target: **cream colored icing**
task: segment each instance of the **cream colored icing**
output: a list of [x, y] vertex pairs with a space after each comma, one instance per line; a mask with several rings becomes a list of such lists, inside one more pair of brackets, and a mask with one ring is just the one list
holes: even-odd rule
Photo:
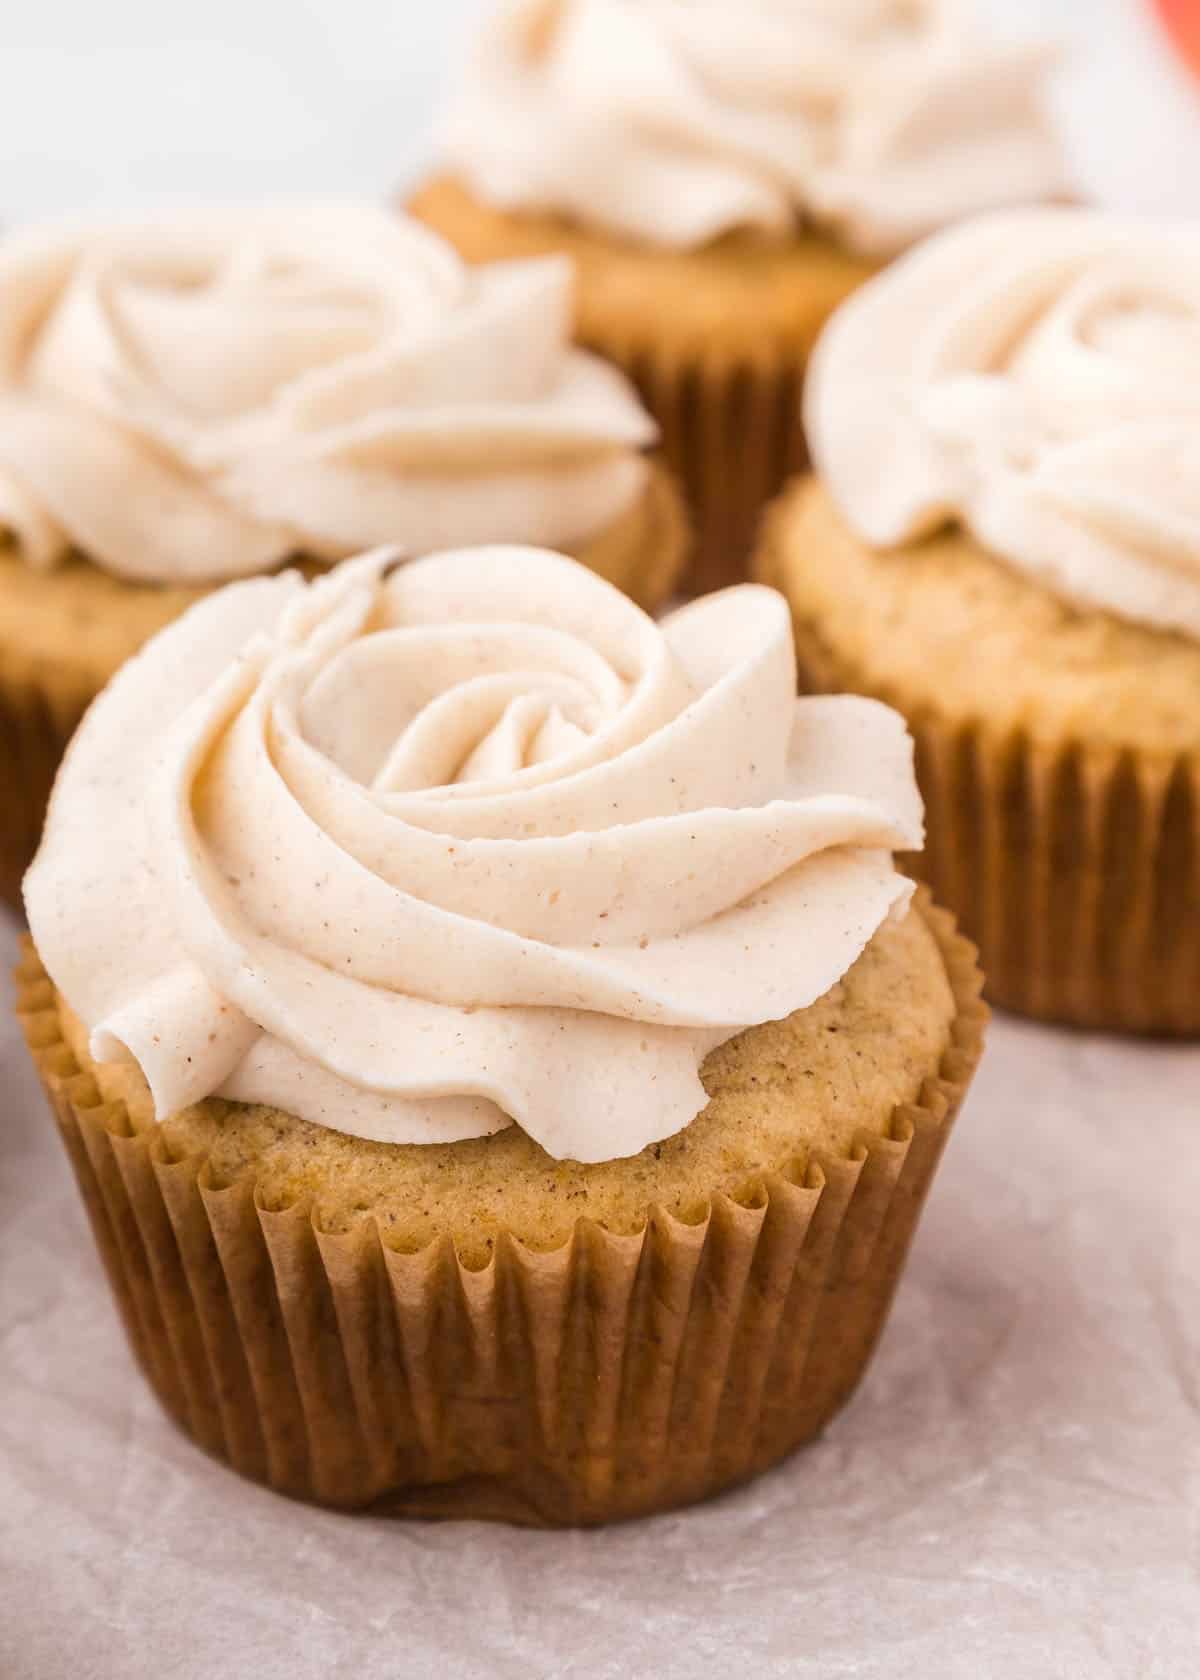
[[990, 551], [1079, 605], [1107, 610], [1127, 620], [1200, 638], [1200, 230], [1190, 224], [1156, 225], [1085, 211], [1042, 209], [984, 217], [937, 237], [874, 280], [842, 308], [819, 343], [806, 384], [806, 428], [813, 460], [848, 522], [870, 543], [887, 547], [915, 540], [956, 518]]
[[510, 211], [556, 211], [636, 241], [691, 248], [738, 227], [783, 232], [804, 215], [833, 230], [850, 246], [867, 253], [888, 254], [966, 213], [1063, 194], [1064, 164], [1043, 103], [1048, 75], [1058, 55], [1046, 45], [1004, 46], [984, 38], [967, 0], [743, 0], [733, 9], [727, 0], [506, 0], [480, 35], [443, 128], [446, 156], [480, 196]]
[[416, 553], [485, 539], [568, 545], [594, 535], [626, 511], [643, 491], [647, 466], [638, 451], [655, 440], [655, 427], [620, 373], [570, 346], [573, 278], [561, 259], [469, 269], [443, 241], [415, 224], [368, 205], [178, 212], [137, 223], [51, 226], [0, 241], [0, 518], [33, 566], [51, 566], [74, 547], [117, 576], [147, 582], [208, 582], [262, 572], [297, 552], [330, 561], [387, 541]]
[[515, 1120], [552, 1155], [590, 1161], [623, 1157], [683, 1128], [707, 1102], [698, 1071], [707, 1052], [749, 1025], [783, 1017], [826, 994], [911, 893], [890, 852], [921, 844], [922, 812], [905, 724], [885, 706], [855, 697], [798, 699], [791, 622], [782, 596], [749, 584], [694, 602], [659, 624], [577, 563], [537, 550], [493, 548], [440, 555], [393, 570], [386, 552], [349, 562], [309, 586], [292, 573], [235, 584], [205, 599], [134, 658], [91, 709], [67, 755], [25, 893], [30, 926], [48, 972], [87, 1028], [98, 1060], [133, 1059], [145, 1074], [160, 1118], [211, 1095], [270, 1104], [352, 1135], [411, 1144], [485, 1135]]

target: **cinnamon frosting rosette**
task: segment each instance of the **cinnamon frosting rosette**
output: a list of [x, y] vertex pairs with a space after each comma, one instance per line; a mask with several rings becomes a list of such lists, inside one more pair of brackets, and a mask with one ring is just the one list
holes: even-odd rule
[[922, 818], [906, 728], [887, 707], [855, 697], [798, 700], [789, 612], [776, 593], [750, 585], [691, 604], [659, 625], [579, 565], [545, 552], [497, 548], [450, 553], [396, 568], [387, 552], [363, 557], [309, 586], [291, 574], [239, 583], [208, 598], [155, 639], [95, 703], [65, 760], [25, 899], [41, 959], [102, 1061], [133, 1060], [145, 1075], [160, 1118], [211, 1095], [264, 1104], [356, 1136], [409, 1144], [481, 1136], [516, 1122], [553, 1156], [596, 1162], [630, 1155], [686, 1126], [708, 1101], [698, 1071], [708, 1051], [751, 1025], [782, 1018], [827, 994], [911, 892], [891, 853], [921, 844]]
[[447, 157], [481, 199], [510, 211], [556, 211], [650, 245], [695, 247], [739, 227], [786, 232], [804, 217], [831, 229], [858, 252], [889, 253], [966, 213], [1061, 194], [1064, 168], [1042, 101], [1056, 51], [1043, 45], [1008, 46], [985, 39], [964, 0], [747, 0], [731, 26], [728, 0], [507, 0], [481, 36], [446, 127]]
[[200, 584], [262, 572], [295, 553], [330, 561], [383, 541], [401, 541], [410, 552], [487, 539], [571, 544], [601, 531], [636, 503], [648, 469], [637, 452], [657, 435], [628, 384], [606, 364], [570, 348], [571, 282], [568, 265], [553, 259], [468, 270], [448, 246], [417, 226], [370, 207], [328, 206], [174, 213], [141, 223], [64, 224], [10, 237], [0, 245], [0, 518], [28, 563], [46, 568], [74, 549], [121, 579], [159, 583]]
[[816, 464], [847, 522], [866, 541], [883, 547], [915, 542], [954, 518], [992, 554], [1085, 608], [1105, 610], [1127, 621], [1200, 638], [1200, 233], [1185, 225], [1137, 223], [1083, 211], [1030, 210], [980, 219], [933, 240], [866, 287], [835, 318], [816, 352], [808, 383], [806, 425]]

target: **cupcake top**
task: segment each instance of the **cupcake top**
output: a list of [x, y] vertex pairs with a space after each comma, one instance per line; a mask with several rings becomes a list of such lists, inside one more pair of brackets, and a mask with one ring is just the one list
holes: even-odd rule
[[988, 41], [976, 25], [969, 0], [742, 0], [731, 28], [729, 0], [504, 0], [475, 45], [444, 129], [447, 158], [478, 196], [508, 211], [557, 212], [638, 242], [688, 249], [743, 227], [786, 233], [802, 218], [827, 228], [857, 252], [886, 255], [967, 213], [1064, 194], [1066, 170], [1044, 106], [1045, 84], [1058, 54], [1044, 45], [1011, 47]]
[[615, 369], [571, 347], [572, 279], [567, 263], [554, 259], [470, 269], [436, 236], [379, 208], [325, 205], [175, 213], [139, 223], [63, 224], [0, 240], [0, 521], [31, 566], [51, 566], [74, 549], [119, 578], [158, 583], [203, 583], [260, 573], [295, 555], [334, 561], [375, 543], [400, 542], [412, 553], [487, 539], [568, 545], [592, 537], [623, 515], [643, 492], [648, 468], [639, 453], [657, 434], [630, 386]]
[[814, 463], [845, 520], [862, 539], [881, 548], [911, 543], [956, 520], [989, 552], [1077, 606], [1105, 611], [1132, 623], [1200, 638], [1200, 232], [1188, 224], [1158, 225], [1083, 211], [1041, 209], [980, 218], [931, 241], [864, 287], [834, 318], [816, 350], [806, 391], [806, 428]]
[[578, 564], [542, 551], [493, 548], [435, 556], [397, 569], [388, 553], [363, 556], [308, 586], [293, 573], [236, 584], [202, 601], [126, 666], [89, 712], [66, 757], [25, 895], [31, 929], [49, 975], [88, 1030], [94, 1058], [138, 1065], [161, 1118], [210, 1096], [268, 1105], [351, 1135], [407, 1144], [485, 1136], [516, 1122], [553, 1156], [591, 1162], [628, 1156], [684, 1128], [707, 1103], [698, 1071], [707, 1053], [749, 1026], [783, 1018], [824, 996], [912, 893], [891, 854], [921, 844], [922, 814], [905, 726], [889, 708], [854, 696], [798, 700], [789, 610], [775, 592], [749, 585], [698, 601], [659, 624]]

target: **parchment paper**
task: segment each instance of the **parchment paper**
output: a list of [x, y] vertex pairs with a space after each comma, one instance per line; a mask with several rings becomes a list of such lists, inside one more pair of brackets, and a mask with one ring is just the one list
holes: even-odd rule
[[[1131, 1045], [998, 1020], [979, 1082], [950, 1147], [883, 1345], [858, 1396], [821, 1442], [751, 1488], [691, 1512], [597, 1533], [539, 1534], [479, 1525], [424, 1526], [322, 1514], [245, 1484], [192, 1448], [162, 1419], [127, 1354], [56, 1138], [6, 1015], [0, 1033], [0, 1675], [5, 1680], [496, 1680], [855, 1676], [863, 1680], [1186, 1680], [1200, 1669], [1200, 1049]], [[0, 927], [0, 961], [10, 967], [16, 935]]]

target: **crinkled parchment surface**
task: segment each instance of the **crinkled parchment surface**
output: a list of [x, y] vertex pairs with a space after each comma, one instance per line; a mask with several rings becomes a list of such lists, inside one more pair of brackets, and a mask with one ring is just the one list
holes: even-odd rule
[[[0, 1668], [4, 1680], [365, 1680], [722, 1679], [991, 1680], [1174, 1680], [1195, 1672], [1200, 1643], [1200, 1327], [1194, 1307], [1200, 1247], [1200, 1049], [1140, 1046], [1002, 1021], [946, 1159], [884, 1342], [859, 1394], [821, 1442], [749, 1489], [694, 1511], [598, 1533], [542, 1534], [481, 1525], [426, 1526], [319, 1513], [244, 1483], [190, 1446], [162, 1417], [126, 1352], [67, 1168], [13, 1025], [0, 1025]], [[0, 952], [6, 970], [15, 956], [15, 930], [3, 924]]]

